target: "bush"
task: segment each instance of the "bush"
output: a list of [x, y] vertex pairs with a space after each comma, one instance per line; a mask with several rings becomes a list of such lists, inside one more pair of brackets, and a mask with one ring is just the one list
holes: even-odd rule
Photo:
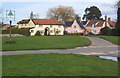
[[70, 33], [67, 35], [83, 35], [83, 33]]
[[[11, 28], [11, 33], [14, 34], [21, 34], [26, 36], [30, 36], [30, 34], [29, 29], [23, 29], [13, 28], [12, 30]], [[10, 32], [10, 30], [2, 30], [2, 34], [9, 34]]]
[[101, 35], [105, 35], [109, 36], [112, 35], [112, 29], [110, 29], [110, 28], [106, 26], [106, 27], [103, 28], [99, 31], [101, 31]]
[[112, 35], [116, 36], [120, 36], [120, 30], [116, 28], [114, 29], [112, 29]]
[[64, 30], [64, 35], [69, 35], [66, 30], [65, 32]]
[[35, 35], [36, 36], [41, 36], [41, 35], [39, 31], [37, 31]]
[[88, 35], [96, 35], [91, 32], [89, 32]]

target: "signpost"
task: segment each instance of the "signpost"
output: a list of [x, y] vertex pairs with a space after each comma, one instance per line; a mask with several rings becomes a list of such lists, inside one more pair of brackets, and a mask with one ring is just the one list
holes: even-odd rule
[[10, 32], [9, 34], [10, 40], [11, 42], [11, 33], [12, 35], [11, 30], [12, 21], [15, 21], [15, 11], [13, 10], [6, 10], [6, 18], [8, 22], [9, 20], [10, 26], [10, 30], [9, 28]]

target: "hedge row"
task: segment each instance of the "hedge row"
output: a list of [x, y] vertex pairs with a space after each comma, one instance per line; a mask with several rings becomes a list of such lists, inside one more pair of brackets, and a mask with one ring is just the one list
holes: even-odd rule
[[[29, 29], [21, 29], [13, 28], [12, 30], [11, 28], [11, 33], [14, 34], [21, 34], [26, 36], [30, 36], [30, 34]], [[2, 34], [9, 34], [10, 32], [10, 30], [2, 30]]]
[[67, 33], [67, 35], [83, 35], [83, 33]]

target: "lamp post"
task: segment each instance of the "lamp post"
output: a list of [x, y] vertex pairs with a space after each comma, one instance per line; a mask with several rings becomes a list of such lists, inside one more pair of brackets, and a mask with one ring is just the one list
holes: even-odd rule
[[11, 42], [11, 37], [12, 35], [11, 30], [12, 24], [12, 20], [15, 21], [15, 11], [13, 10], [6, 10], [6, 19], [9, 20], [10, 27], [9, 32], [9, 38]]
[[9, 31], [10, 30], [9, 36], [10, 38], [10, 42], [11, 40], [11, 27], [12, 21], [10, 19], [9, 23], [10, 21], [10, 27]]

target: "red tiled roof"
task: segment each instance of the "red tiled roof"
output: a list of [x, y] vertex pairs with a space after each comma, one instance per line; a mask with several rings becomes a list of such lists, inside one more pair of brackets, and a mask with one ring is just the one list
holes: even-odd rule
[[57, 20], [45, 19], [32, 19], [35, 24], [36, 24], [49, 25], [62, 25], [62, 23], [61, 22]]
[[29, 19], [25, 19], [23, 20], [18, 22], [18, 24], [25, 24], [29, 22], [31, 20]]
[[[103, 25], [105, 21], [106, 20], [89, 20], [87, 25], [85, 26], [88, 27], [92, 27], [92, 25], [96, 22], [97, 22], [96, 25], [96, 27], [100, 27], [103, 26]], [[109, 26], [111, 27], [115, 27], [116, 23], [115, 21], [108, 21]]]
[[89, 23], [85, 26], [90, 27], [95, 23], [93, 22], [98, 22], [98, 20], [91, 20], [87, 22]]
[[19, 29], [31, 29], [36, 27], [29, 27], [25, 28], [26, 27], [22, 28]]
[[[61, 22], [57, 20], [45, 19], [32, 19], [34, 23], [35, 24], [48, 25], [62, 25], [62, 23]], [[26, 19], [28, 20], [23, 20], [17, 23], [19, 24], [28, 23], [30, 19]]]
[[96, 26], [94, 27], [99, 27], [103, 26], [103, 25], [105, 21], [103, 20], [90, 20], [86, 26], [88, 27], [92, 27], [93, 24], [96, 23]]
[[117, 22], [111, 21], [108, 22], [111, 27], [115, 27], [116, 23]]
[[103, 26], [103, 25], [105, 21], [101, 20], [99, 20], [97, 25], [95, 26], [97, 27], [99, 27]]

